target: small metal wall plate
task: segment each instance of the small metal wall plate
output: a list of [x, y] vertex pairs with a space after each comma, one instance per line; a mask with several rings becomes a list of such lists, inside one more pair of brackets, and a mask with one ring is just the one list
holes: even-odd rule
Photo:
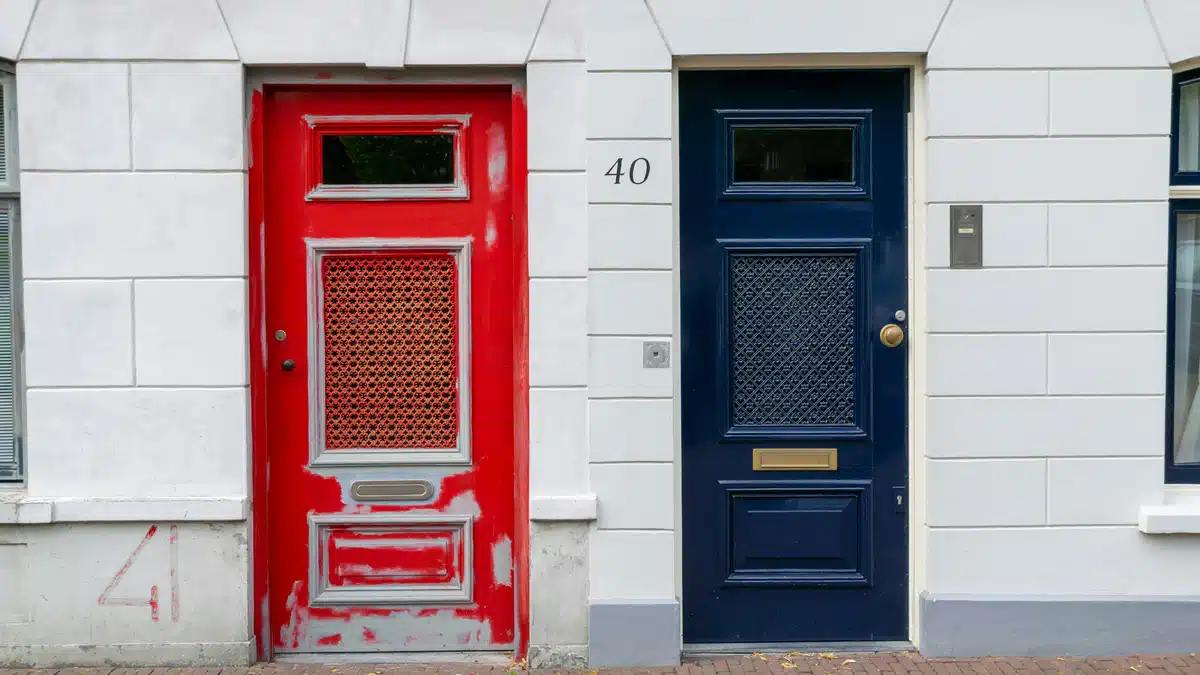
[[670, 367], [670, 343], [665, 341], [647, 341], [643, 343], [643, 368], [652, 369], [661, 369]]

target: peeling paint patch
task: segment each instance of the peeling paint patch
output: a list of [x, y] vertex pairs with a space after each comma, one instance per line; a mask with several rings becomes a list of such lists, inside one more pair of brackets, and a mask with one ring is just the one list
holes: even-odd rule
[[494, 582], [497, 586], [512, 587], [513, 568], [512, 541], [506, 534], [492, 546], [492, 562]]
[[368, 645], [373, 644], [377, 642], [377, 638], [375, 633], [369, 628], [363, 625], [362, 630], [362, 639], [363, 643]]
[[498, 233], [496, 226], [494, 214], [493, 215], [490, 211], [487, 216], [485, 235], [485, 242], [488, 249], [493, 249], [498, 238]]
[[508, 167], [508, 158], [505, 137], [504, 125], [499, 122], [495, 122], [489, 128], [487, 134], [487, 149], [489, 189], [493, 196], [503, 195], [507, 189]]
[[340, 645], [342, 641], [342, 636], [339, 634], [332, 634], [334, 635], [329, 635], [319, 638], [316, 642], [317, 645], [326, 646], [333, 646]]

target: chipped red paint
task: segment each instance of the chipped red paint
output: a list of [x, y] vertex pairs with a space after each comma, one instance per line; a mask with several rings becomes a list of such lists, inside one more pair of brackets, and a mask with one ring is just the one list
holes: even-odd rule
[[[528, 633], [527, 564], [527, 291], [525, 240], [524, 101], [507, 86], [338, 87], [324, 86], [270, 88], [253, 94], [251, 104], [250, 218], [252, 411], [255, 427], [254, 511], [255, 575], [256, 627], [263, 659], [273, 650], [354, 649], [358, 641], [379, 650], [429, 647], [436, 640], [444, 648], [515, 648], [523, 652]], [[471, 423], [474, 464], [451, 470], [437, 483], [434, 502], [409, 506], [356, 504], [349, 499], [347, 471], [308, 469], [307, 330], [305, 237], [401, 238], [471, 236]], [[429, 115], [465, 113], [473, 116], [467, 134], [481, 134], [498, 122], [506, 132], [508, 181], [489, 181], [488, 142], [469, 142], [470, 200], [450, 201], [305, 202], [304, 115]], [[309, 513], [463, 512], [478, 509], [472, 524], [472, 602], [459, 605], [384, 607], [309, 606]], [[367, 564], [375, 570], [421, 569], [426, 561], [395, 550]], [[514, 573], [492, 570], [494, 546], [506, 538], [515, 542]], [[374, 469], [380, 478], [405, 478], [405, 468]], [[278, 367], [285, 358], [297, 362], [292, 372]], [[287, 331], [283, 342], [267, 338], [277, 330]], [[344, 625], [334, 645], [331, 625]], [[515, 579], [515, 584], [496, 583], [496, 577]], [[497, 228], [487, 231], [488, 214]]]
[[514, 367], [512, 424], [516, 451], [514, 459], [516, 489], [515, 516], [516, 527], [513, 538], [513, 576], [517, 597], [517, 622], [519, 629], [516, 654], [517, 661], [525, 658], [529, 640], [529, 578], [527, 572], [530, 568], [529, 491], [529, 383], [528, 379], [529, 339], [528, 315], [529, 297], [527, 226], [527, 116], [524, 90], [515, 87], [511, 94], [510, 122], [511, 126], [510, 163], [513, 202], [516, 206], [512, 212], [512, 248], [516, 259], [513, 277], [514, 337], [511, 354]]
[[327, 646], [333, 646], [340, 645], [342, 641], [342, 636], [339, 634], [334, 634], [319, 638], [316, 642], [318, 645]]
[[269, 624], [268, 610], [269, 582], [268, 492], [267, 483], [269, 460], [267, 442], [265, 348], [266, 336], [264, 318], [263, 242], [265, 217], [264, 208], [264, 175], [262, 158], [264, 150], [263, 124], [264, 98], [260, 88], [251, 92], [248, 126], [249, 138], [248, 179], [248, 318], [251, 437], [252, 447], [250, 549], [252, 589], [252, 608], [258, 660], [269, 661], [272, 657], [272, 639], [268, 636]]

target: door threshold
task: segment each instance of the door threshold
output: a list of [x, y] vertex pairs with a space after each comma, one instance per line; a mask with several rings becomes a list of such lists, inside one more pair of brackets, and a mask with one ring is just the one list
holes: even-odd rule
[[348, 653], [326, 652], [290, 653], [276, 654], [273, 661], [279, 663], [333, 664], [421, 664], [444, 663], [486, 665], [508, 665], [513, 663], [513, 652], [477, 651], [468, 651], [446, 652], [356, 652]]
[[814, 656], [820, 654], [856, 654], [905, 651], [915, 651], [911, 641], [847, 641], [842, 642], [770, 643], [746, 643], [684, 644], [682, 648], [682, 657], [689, 658], [747, 656], [754, 654], [775, 655], [801, 654]]

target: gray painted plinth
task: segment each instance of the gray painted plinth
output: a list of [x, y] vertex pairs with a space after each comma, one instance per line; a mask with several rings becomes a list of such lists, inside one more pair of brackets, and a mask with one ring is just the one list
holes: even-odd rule
[[1107, 656], [1140, 653], [1194, 652], [1200, 645], [1200, 596], [1001, 596], [947, 595], [922, 593], [920, 653], [930, 657], [1023, 656]]
[[589, 665], [593, 668], [609, 667], [658, 666], [678, 665], [680, 658], [680, 639], [681, 635], [679, 603], [674, 599], [594, 600], [589, 604]]

